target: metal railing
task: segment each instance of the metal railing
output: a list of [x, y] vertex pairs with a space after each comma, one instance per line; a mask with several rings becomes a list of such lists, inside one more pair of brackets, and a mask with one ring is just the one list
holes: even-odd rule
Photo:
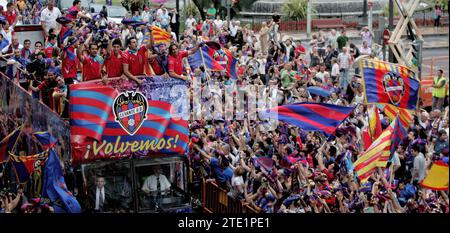
[[[362, 22], [362, 17], [361, 19], [362, 12], [337, 12], [335, 13], [326, 13], [316, 14], [312, 19], [318, 20], [328, 18], [335, 18], [342, 19], [346, 27], [350, 28], [359, 27]], [[262, 22], [268, 22], [271, 18], [271, 14], [259, 13], [245, 12], [241, 12], [237, 19], [241, 21], [241, 25], [249, 24], [254, 31], [258, 31], [260, 29]], [[294, 20], [289, 18], [283, 15], [280, 25], [280, 31], [306, 31], [306, 20]], [[417, 25], [420, 26], [433, 26], [434, 21], [432, 12], [416, 12], [413, 16]], [[380, 27], [379, 22], [380, 17], [384, 17], [379, 10], [373, 13], [373, 28], [375, 29]], [[445, 12], [441, 18], [441, 26], [449, 25], [449, 15]], [[394, 24], [398, 23], [399, 17], [394, 17]], [[385, 23], [389, 22], [385, 19]]]
[[242, 202], [240, 200], [234, 199], [228, 196], [228, 192], [224, 189], [220, 187], [214, 182], [207, 182], [203, 178], [202, 185], [202, 204], [204, 212], [209, 213], [258, 213], [258, 211], [249, 205]]

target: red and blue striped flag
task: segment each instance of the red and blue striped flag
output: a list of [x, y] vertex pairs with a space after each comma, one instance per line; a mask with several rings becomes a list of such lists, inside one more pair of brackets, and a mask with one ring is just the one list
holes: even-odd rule
[[224, 70], [224, 67], [220, 65], [218, 61], [214, 60], [212, 56], [210, 54], [210, 50], [207, 46], [203, 46], [200, 51], [200, 49], [195, 53], [189, 56], [188, 59], [189, 64], [192, 70], [194, 70], [199, 67], [204, 66], [205, 69], [207, 69], [215, 71], [220, 71]]
[[360, 70], [362, 71], [363, 85], [365, 92], [365, 103], [380, 103], [391, 104], [397, 107], [404, 108], [412, 110], [416, 109], [419, 98], [418, 96], [420, 87], [419, 81], [416, 78], [415, 72], [404, 66], [380, 61], [364, 59], [360, 61]]
[[16, 145], [22, 130], [23, 126], [22, 126], [11, 133], [4, 138], [0, 143], [0, 164], [9, 160], [9, 153], [14, 147]]
[[87, 84], [83, 84], [71, 85], [70, 106], [70, 113], [71, 135], [85, 135], [97, 140], [101, 139], [103, 134], [104, 128], [111, 112], [114, 99], [117, 95], [117, 91], [110, 87], [94, 85], [94, 84], [89, 83]]
[[167, 102], [163, 101], [148, 100], [147, 119], [143, 123], [139, 130], [133, 135], [129, 135], [114, 119], [114, 115], [111, 110], [103, 133], [102, 140], [105, 140], [109, 142], [115, 142], [118, 136], [121, 136], [121, 142], [132, 141], [143, 141], [157, 139], [161, 139], [166, 131], [166, 127], [169, 125], [171, 104]]
[[[336, 129], [349, 115], [353, 111], [354, 107], [346, 107], [329, 104], [321, 103], [304, 102], [302, 103], [291, 104], [279, 106], [272, 109], [269, 114], [273, 118], [278, 117], [278, 120], [294, 125], [306, 131], [319, 131], [329, 135], [335, 134]], [[277, 113], [277, 116], [273, 115]]]
[[170, 149], [165, 149], [160, 151], [160, 153], [167, 154], [178, 154], [182, 155], [187, 153], [188, 149], [189, 137], [188, 125], [188, 121], [181, 119], [177, 119], [171, 118], [168, 126], [163, 137], [166, 141], [171, 139], [171, 137], [174, 141], [173, 140], [174, 147]]

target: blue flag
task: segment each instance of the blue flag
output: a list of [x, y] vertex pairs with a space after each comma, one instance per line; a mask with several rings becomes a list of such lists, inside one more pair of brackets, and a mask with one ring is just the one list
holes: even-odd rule
[[53, 207], [56, 213], [81, 213], [81, 208], [78, 202], [71, 192], [67, 189], [63, 175], [63, 173], [60, 162], [58, 158], [54, 149], [50, 149], [48, 159], [47, 159], [43, 173], [43, 192], [42, 197], [50, 199], [52, 207]]

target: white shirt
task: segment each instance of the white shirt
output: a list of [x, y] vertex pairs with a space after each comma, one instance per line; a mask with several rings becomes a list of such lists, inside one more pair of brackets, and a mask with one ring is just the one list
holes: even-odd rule
[[160, 17], [161, 17], [161, 14], [162, 16], [164, 12], [162, 8], [161, 8], [157, 10], [156, 15]]
[[57, 26], [56, 18], [63, 16], [62, 15], [60, 11], [57, 7], [53, 7], [53, 10], [51, 11], [47, 8], [43, 9], [41, 13], [41, 22], [43, 22], [47, 30], [47, 33], [50, 28], [56, 28]]
[[173, 38], [175, 38], [173, 39], [177, 41], [177, 37], [175, 32], [171, 32], [172, 39]]
[[136, 38], [138, 42], [138, 46], [140, 46], [142, 44], [144, 37], [143, 33], [141, 32], [143, 31], [140, 31], [136, 33]]
[[339, 71], [339, 66], [336, 62], [334, 65], [333, 63], [331, 74], [331, 76], [336, 77], [338, 76], [340, 72]]
[[95, 208], [97, 210], [99, 209], [99, 205], [100, 195], [102, 195], [103, 199], [103, 204], [105, 201], [105, 196], [104, 187], [101, 188], [101, 189], [97, 187], [96, 189], [96, 193]]
[[214, 20], [214, 23], [218, 29], [221, 29], [223, 26], [223, 21], [221, 19], [217, 20], [218, 19]]
[[[142, 190], [145, 192], [152, 192], [157, 191], [157, 177], [154, 175], [150, 175], [145, 181], [142, 187]], [[165, 175], [161, 174], [159, 176], [160, 189], [162, 194], [170, 189], [171, 184], [170, 183], [167, 179]]]
[[261, 58], [263, 59], [258, 59], [259, 64], [258, 71], [258, 72], [263, 75], [267, 74], [265, 72], [265, 67], [267, 62], [265, 58]]
[[349, 54], [345, 53], [344, 55], [344, 53], [340, 53], [338, 57], [338, 59], [340, 63], [342, 69], [349, 69], [350, 63], [350, 58]]
[[392, 164], [395, 166], [401, 166], [401, 160], [400, 162], [399, 154], [396, 152], [395, 152], [392, 158]]
[[[1, 52], [4, 54], [6, 54], [10, 47], [11, 46], [13, 45], [11, 44], [9, 44], [9, 45], [4, 48], [3, 48]], [[22, 44], [19, 44], [18, 49], [21, 50], [22, 50], [23, 46]]]
[[241, 185], [241, 186], [244, 185], [244, 181], [242, 177], [243, 176], [236, 176], [234, 174], [231, 180], [231, 183], [233, 187], [235, 187]]
[[414, 161], [413, 173], [417, 176], [416, 177], [415, 179], [417, 179], [420, 181], [424, 179], [425, 178], [426, 166], [426, 162], [423, 153], [419, 152], [419, 154], [415, 156]]
[[360, 53], [363, 55], [370, 55], [371, 53], [371, 48], [369, 47], [366, 48], [362, 47], [360, 49]]
[[142, 14], [142, 18], [143, 22], [149, 22], [151, 14], [151, 13], [147, 11], [143, 11]]
[[231, 23], [230, 30], [230, 35], [233, 37], [235, 37], [239, 28], [239, 27], [232, 24]]
[[8, 40], [9, 43], [13, 42], [12, 41], [12, 32], [14, 31], [14, 27], [12, 26], [11, 26], [8, 28], [8, 32], [6, 32], [2, 27], [0, 31], [0, 32], [3, 36], [4, 39]]
[[321, 80], [323, 84], [324, 82], [325, 84], [325, 74], [328, 74], [328, 72], [326, 71], [322, 72], [318, 72], [315, 76], [317, 78]]
[[194, 27], [195, 22], [196, 24], [196, 19], [194, 18], [188, 18], [185, 23], [186, 28], [190, 28], [189, 29]]

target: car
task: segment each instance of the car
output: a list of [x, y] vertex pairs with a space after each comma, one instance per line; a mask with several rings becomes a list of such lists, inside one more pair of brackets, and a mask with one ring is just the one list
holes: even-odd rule
[[[117, 24], [120, 24], [124, 17], [125, 18], [127, 16], [128, 12], [123, 6], [107, 6], [108, 20], [108, 22], [113, 22]], [[90, 7], [92, 10], [93, 8], [95, 13], [99, 13], [102, 9], [104, 5], [105, 4], [90, 4]]]

